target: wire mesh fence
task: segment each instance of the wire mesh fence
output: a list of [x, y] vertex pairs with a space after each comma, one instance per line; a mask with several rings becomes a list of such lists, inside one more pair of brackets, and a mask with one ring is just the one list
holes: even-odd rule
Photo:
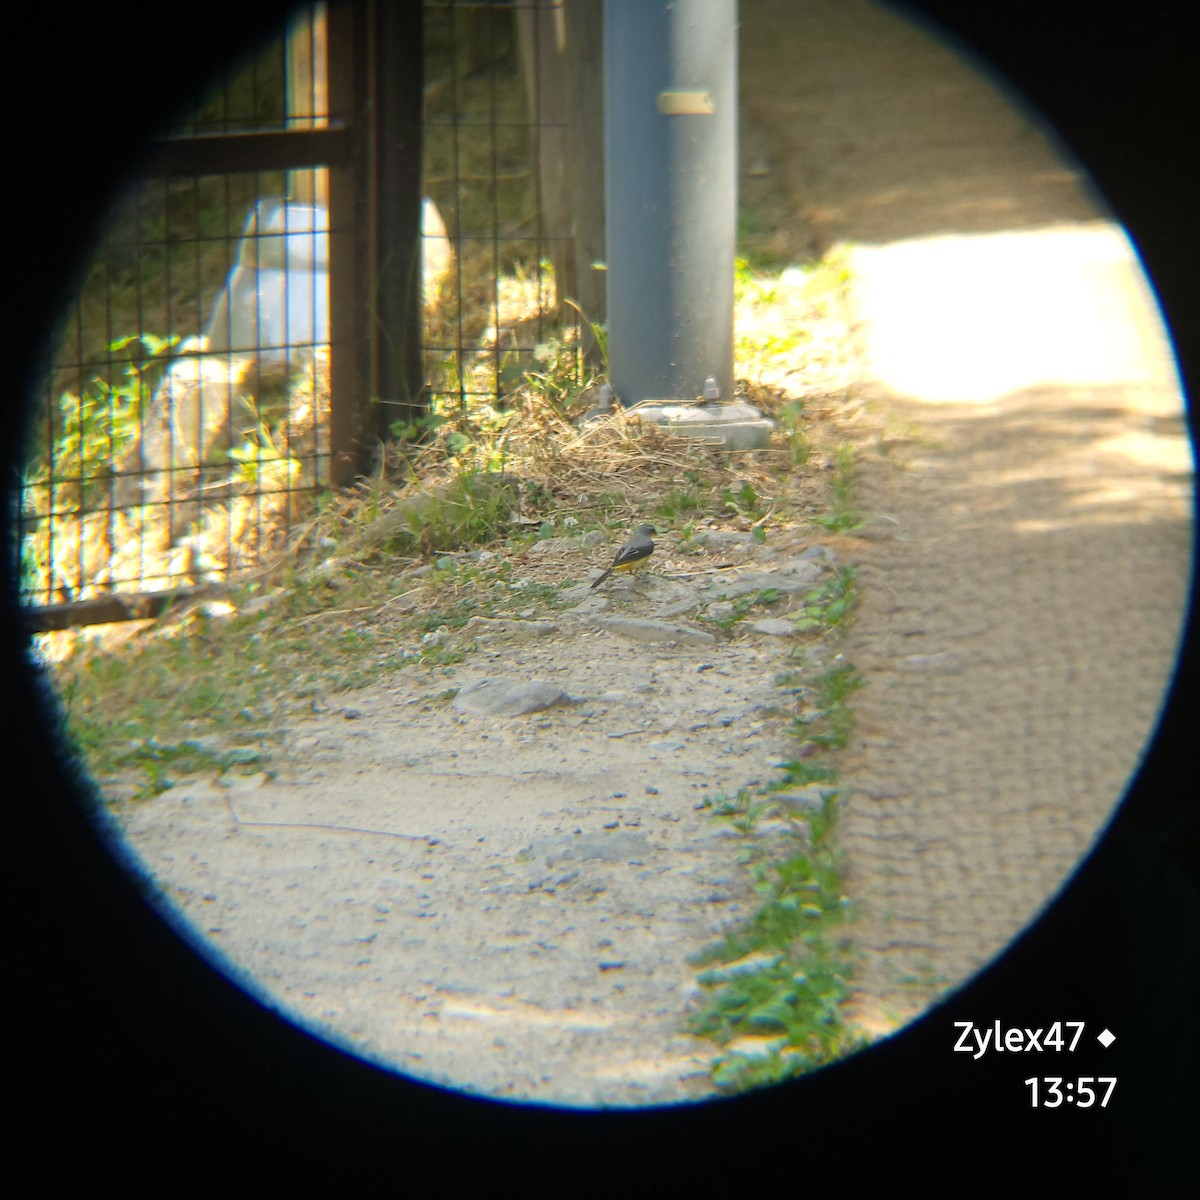
[[426, 231], [427, 280], [430, 286], [425, 343], [433, 406], [463, 410], [502, 397], [524, 377], [557, 304], [549, 231], [539, 197], [539, 128], [531, 121], [529, 97], [522, 77], [516, 14], [511, 7], [443, 3], [426, 6], [426, 39], [425, 186], [448, 235], [447, 254], [438, 259], [435, 227]]
[[[389, 129], [374, 126], [369, 88], [381, 71], [359, 59], [369, 18], [344, 35], [346, 18], [316, 3], [301, 10], [269, 45], [225, 72], [115, 205], [58, 335], [31, 421], [21, 495], [21, 598], [40, 629], [145, 614], [178, 590], [236, 577], [289, 553], [321, 489], [337, 478], [338, 405], [366, 407], [339, 379], [362, 382], [366, 406], [379, 399], [373, 347], [397, 336], [371, 289], [394, 250], [378, 222], [378, 180], [389, 170]], [[394, 410], [375, 402], [380, 421], [342, 420], [364, 446], [382, 436], [418, 436], [420, 420], [469, 422], [508, 406], [553, 357], [558, 371], [584, 372], [578, 312], [561, 280], [574, 272], [571, 214], [549, 198], [569, 117], [560, 91], [545, 81], [560, 74], [561, 11], [545, 0], [517, 3], [427, 0], [417, 23], [422, 94], [419, 314], [422, 378], [419, 407]]]
[[[62, 328], [30, 434], [22, 489], [21, 596], [31, 606], [69, 606], [55, 615], [61, 623], [125, 614], [98, 601], [119, 594], [143, 596], [217, 579], [259, 563], [273, 546], [285, 543], [301, 493], [310, 492], [322, 475], [322, 410], [328, 407], [327, 279], [314, 268], [327, 253], [327, 234], [313, 210], [283, 202], [297, 182], [284, 170], [240, 170], [233, 155], [226, 172], [183, 177], [152, 162], [115, 205]], [[287, 129], [297, 78], [289, 88], [289, 30], [228, 74], [172, 136], [179, 142]]]

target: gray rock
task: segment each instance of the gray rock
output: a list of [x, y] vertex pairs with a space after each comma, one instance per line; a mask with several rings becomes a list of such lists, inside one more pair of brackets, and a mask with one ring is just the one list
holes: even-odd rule
[[794, 558], [786, 560], [765, 571], [756, 571], [714, 581], [702, 589], [705, 594], [731, 599], [769, 589], [774, 589], [787, 595], [807, 592], [817, 583], [825, 572], [825, 568], [819, 559]]
[[596, 860], [608, 862], [618, 862], [642, 858], [651, 852], [645, 834], [613, 830], [615, 831], [551, 838], [539, 839], [521, 853], [530, 857], [543, 859], [549, 867], [560, 862]]
[[681, 741], [671, 740], [662, 740], [651, 743], [651, 749], [660, 753], [677, 753], [683, 751], [686, 747], [685, 743]]
[[485, 635], [495, 633], [529, 637], [545, 637], [558, 632], [559, 626], [554, 621], [535, 619], [491, 618], [479, 616], [469, 618], [466, 627]]
[[756, 632], [771, 636], [786, 637], [795, 635], [796, 631], [794, 623], [784, 618], [763, 618], [744, 623], [746, 626]]
[[663, 604], [657, 604], [656, 609], [660, 619], [669, 619], [681, 616], [698, 608], [701, 602], [700, 598], [694, 594]]
[[772, 799], [782, 807], [790, 811], [807, 812], [820, 811], [826, 799], [837, 795], [839, 789], [827, 786], [813, 785], [793, 791], [773, 794]]
[[501, 716], [516, 716], [543, 710], [558, 704], [571, 703], [571, 699], [560, 687], [542, 681], [517, 682], [483, 679], [463, 686], [454, 699], [453, 706], [459, 711]]
[[596, 616], [590, 620], [595, 627], [607, 629], [631, 640], [646, 643], [678, 643], [696, 645], [708, 645], [717, 643], [715, 635], [684, 624], [662, 620]]
[[730, 980], [742, 976], [749, 975], [771, 968], [783, 960], [783, 954], [775, 952], [755, 952], [732, 962], [705, 969], [698, 976], [699, 980], [709, 985]]
[[688, 542], [687, 546], [698, 546], [710, 550], [725, 552], [732, 550], [749, 551], [755, 547], [754, 535], [748, 532], [729, 530], [705, 530], [694, 535]]
[[694, 586], [677, 580], [664, 578], [654, 574], [650, 571], [643, 573], [636, 581], [638, 592], [648, 598], [656, 615], [661, 618], [670, 618], [699, 607], [700, 599]]
[[756, 834], [760, 837], [765, 837], [773, 835], [780, 835], [795, 838], [802, 835], [805, 831], [804, 826], [798, 827], [793, 822], [786, 819], [768, 819], [758, 821], [755, 827]]

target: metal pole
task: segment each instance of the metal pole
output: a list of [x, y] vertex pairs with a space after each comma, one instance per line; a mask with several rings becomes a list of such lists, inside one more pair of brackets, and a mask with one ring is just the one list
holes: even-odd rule
[[733, 292], [736, 225], [737, 0], [606, 0], [604, 20], [606, 219], [610, 383], [625, 405], [654, 400], [677, 402], [712, 396], [711, 378], [722, 401], [733, 397]]

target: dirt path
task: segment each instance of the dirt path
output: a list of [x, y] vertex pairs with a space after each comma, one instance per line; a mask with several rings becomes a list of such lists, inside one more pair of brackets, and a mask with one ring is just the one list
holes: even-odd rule
[[944, 987], [956, 985], [991, 960], [1058, 890], [1103, 828], [1137, 767], [1173, 670], [1190, 573], [1190, 484], [1163, 466], [1183, 454], [1182, 435], [1144, 408], [1145, 391], [1057, 389], [1025, 393], [986, 405], [943, 405], [933, 410], [888, 396], [878, 408], [919, 422], [927, 451], [865, 464], [860, 481], [868, 506], [886, 517], [860, 563], [864, 600], [846, 652], [871, 682], [858, 698], [859, 736], [843, 760], [846, 790], [843, 841], [850, 859], [849, 887], [865, 906], [857, 935], [865, 953], [859, 974], [860, 1020], [880, 1032], [917, 1013]]
[[[672, 1102], [711, 1094], [711, 1044], [682, 1033], [683, 1016], [697, 988], [686, 959], [753, 908], [749, 878], [735, 863], [737, 838], [714, 823], [700, 802], [767, 779], [788, 748], [774, 675], [790, 666], [787, 640], [750, 637], [723, 643], [693, 624], [650, 642], [594, 623], [624, 608], [640, 618], [678, 608], [690, 589], [652, 578], [634, 590], [621, 581], [612, 596], [577, 588], [580, 609], [557, 622], [495, 622], [466, 631], [480, 646], [454, 674], [410, 668], [375, 686], [332, 698], [328, 710], [289, 729], [278, 770], [246, 779], [189, 780], [161, 796], [116, 810], [125, 836], [175, 906], [251, 991], [346, 1048], [428, 1079], [492, 1096], [589, 1106]], [[552, 684], [569, 700], [525, 716], [491, 715], [447, 703], [446, 691], [485, 679]], [[829, 574], [825, 561], [799, 560], [806, 577]]]
[[867, 1028], [884, 1033], [990, 961], [1060, 888], [1103, 828], [1137, 766], [1172, 676], [1190, 579], [1192, 468], [1181, 393], [1160, 320], [1131, 246], [1095, 205], [1082, 179], [1000, 95], [924, 35], [870, 4], [811, 0], [792, 7], [761, 0], [743, 6], [743, 51], [785, 58], [801, 85], [749, 103], [818, 245], [848, 244], [862, 351], [860, 394], [883, 432], [879, 452], [864, 454], [858, 483], [872, 522], [859, 558], [864, 600], [846, 653], [871, 681], [856, 700], [860, 735], [843, 760], [847, 787], [843, 830], [851, 889], [863, 905], [857, 1015]]
[[[855, 1015], [872, 1031], [887, 1031], [994, 956], [1057, 890], [1101, 828], [1136, 764], [1171, 672], [1189, 572], [1189, 466], [1176, 385], [1135, 271], [1070, 170], [969, 68], [882, 10], [848, 0], [745, 0], [741, 12], [748, 200], [775, 215], [780, 254], [848, 243], [862, 349], [859, 489], [871, 521], [847, 553], [859, 563], [863, 598], [848, 654], [869, 682], [855, 700], [860, 732], [845, 758], [844, 842], [851, 890], [863, 903]], [[516, 641], [507, 634], [451, 682], [486, 674], [554, 680], [580, 702], [516, 721], [462, 715], [437, 698], [451, 680], [413, 676], [345, 698], [289, 733], [289, 767], [274, 781], [177, 789], [127, 817], [128, 836], [209, 942], [225, 950], [252, 988], [359, 1050], [476, 1091], [570, 1103], [644, 1104], [705, 1095], [704, 1045], [677, 1032], [690, 998], [685, 958], [751, 902], [732, 850], [695, 807], [698, 796], [760, 780], [779, 750], [767, 692], [785, 650], [770, 640], [652, 646], [577, 625]], [[1074, 240], [1002, 232], [1090, 222]], [[641, 615], [669, 616], [672, 600], [662, 594]]]

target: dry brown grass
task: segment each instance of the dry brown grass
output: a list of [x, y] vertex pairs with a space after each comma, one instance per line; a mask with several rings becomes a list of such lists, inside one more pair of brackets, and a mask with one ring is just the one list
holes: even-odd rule
[[[462, 358], [483, 396], [442, 402], [444, 422], [419, 443], [388, 443], [373, 475], [348, 492], [316, 494], [322, 449], [317, 436], [329, 409], [328, 354], [318, 356], [314, 370], [299, 375], [267, 432], [302, 465], [290, 488], [256, 491], [245, 478], [230, 492], [231, 464], [209, 466], [194, 480], [187, 525], [138, 526], [128, 515], [114, 538], [112, 519], [77, 524], [102, 567], [84, 587], [101, 588], [116, 561], [121, 538], [128, 554], [136, 545], [146, 576], [173, 587], [226, 579], [208, 590], [227, 594], [248, 578], [268, 587], [303, 576], [331, 555], [369, 572], [384, 567], [395, 576], [441, 555], [488, 547], [500, 563], [522, 564], [539, 536], [599, 532], [604, 547], [632, 524], [649, 519], [674, 543], [703, 528], [762, 529], [775, 540], [815, 531], [811, 518], [829, 510], [830, 482], [846, 404], [847, 327], [838, 304], [837, 264], [812, 288], [766, 282], [742, 289], [738, 309], [739, 350], [762, 343], [769, 352], [759, 359], [739, 358], [739, 395], [781, 423], [769, 449], [734, 454], [644, 421], [635, 411], [620, 411], [583, 429], [576, 422], [594, 403], [595, 383], [578, 360], [577, 331], [567, 329], [502, 394], [495, 391], [496, 347], [538, 331], [545, 318], [546, 280], [530, 270], [483, 297], [472, 326], [475, 339]], [[577, 550], [549, 573], [566, 579], [584, 569]], [[423, 602], [387, 600], [389, 620]], [[259, 465], [260, 481], [275, 471], [295, 470], [269, 461]], [[434, 304], [426, 314], [431, 327], [441, 318]], [[204, 490], [216, 481], [226, 489], [219, 497]]]

